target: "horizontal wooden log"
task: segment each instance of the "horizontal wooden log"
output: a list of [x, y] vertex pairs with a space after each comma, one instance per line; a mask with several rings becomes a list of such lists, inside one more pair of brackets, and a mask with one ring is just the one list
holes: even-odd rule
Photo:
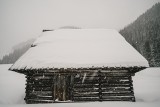
[[110, 81], [108, 80], [112, 81], [110, 80], [119, 81], [129, 81], [129, 79], [131, 82], [131, 79], [128, 78], [130, 77], [122, 77], [124, 78], [118, 77], [86, 77], [82, 78], [76, 78], [74, 79], [75, 83], [77, 81], [98, 81], [100, 79], [103, 81]]
[[54, 89], [51, 87], [26, 87], [26, 90], [30, 90], [39, 91], [50, 91]]
[[121, 76], [119, 77], [124, 76], [131, 76], [132, 74], [133, 73], [125, 72], [110, 72], [96, 73], [91, 73], [87, 72], [89, 73], [85, 73], [81, 74], [83, 73], [77, 75], [77, 77], [90, 76]]
[[74, 91], [73, 96], [95, 96], [93, 97], [97, 96], [98, 98], [99, 92], [94, 93], [96, 92], [85, 92], [87, 93], [83, 92], [75, 92]]
[[103, 93], [102, 91], [102, 96], [134, 96], [134, 93]]
[[132, 101], [136, 98], [134, 97], [103, 97], [102, 95], [102, 101]]
[[107, 91], [109, 90], [103, 90], [102, 93], [133, 93], [133, 91], [125, 91], [113, 90]]
[[33, 91], [27, 94], [29, 96], [52, 96], [53, 94], [53, 92], [51, 91]]
[[108, 91], [114, 91], [112, 90], [117, 91], [132, 91], [131, 88], [116, 88], [112, 87], [109, 87], [105, 88], [101, 88], [101, 90], [105, 92]]
[[82, 78], [74, 78], [74, 81], [81, 81], [86, 80], [90, 80], [94, 81], [95, 80], [99, 80], [99, 77], [86, 77]]
[[115, 73], [128, 73], [128, 70], [103, 70], [99, 71], [102, 73], [106, 72], [107, 74], [108, 72]]
[[32, 76], [38, 76], [49, 75], [47, 76], [51, 75], [55, 75], [55, 73], [53, 72], [46, 72], [42, 73], [36, 73]]
[[38, 88], [36, 87], [41, 88], [51, 88], [55, 85], [49, 86], [45, 86], [41, 85], [43, 86], [39, 85], [35, 86], [37, 85], [26, 85], [26, 88]]
[[54, 82], [49, 80], [48, 81], [46, 80], [42, 81], [38, 80], [40, 81], [27, 81], [27, 85], [30, 84], [30, 85], [34, 84], [38, 84], [36, 85], [41, 84], [54, 84]]
[[75, 85], [77, 83], [85, 83], [83, 84], [87, 83], [91, 83], [89, 84], [93, 83], [91, 84], [99, 83], [99, 80], [83, 80], [85, 81], [81, 80], [74, 80]]
[[[105, 83], [110, 84], [129, 84], [133, 81], [129, 81], [115, 80], [101, 80], [101, 84]], [[95, 81], [89, 80], [86, 80], [82, 81], [74, 81], [75, 84], [99, 84], [99, 80], [93, 80]]]
[[[125, 84], [113, 84], [103, 83], [102, 82], [101, 87], [130, 87], [131, 85], [131, 83]], [[99, 84], [98, 83], [94, 84], [86, 84], [82, 83], [84, 84], [74, 84], [74, 86], [72, 87], [79, 88], [83, 87], [81, 88], [85, 87], [84, 88], [86, 87], [87, 88], [93, 88], [91, 87], [95, 88], [99, 87]]]
[[98, 84], [74, 84], [73, 88], [98, 88], [99, 87]]
[[38, 80], [30, 79], [25, 80], [28, 82], [32, 82], [30, 83], [35, 82], [54, 82], [52, 81], [54, 80], [50, 79]]
[[80, 95], [74, 94], [73, 97], [99, 97], [98, 94], [86, 94]]
[[24, 98], [28, 99], [41, 100], [53, 100], [53, 97], [51, 96], [27, 96]]
[[130, 84], [132, 83], [124, 84], [112, 84], [105, 83], [101, 84], [102, 89], [104, 86], [104, 88], [107, 87], [130, 87], [131, 85]]
[[131, 91], [133, 90], [129, 87], [124, 88], [123, 86], [123, 88], [119, 87], [105, 87], [107, 88], [102, 88], [102, 91], [106, 92], [107, 91]]
[[101, 76], [87, 76], [75, 77], [75, 79], [81, 78], [81, 79], [85, 78], [86, 79], [92, 79], [96, 78], [99, 79], [97, 78], [106, 79], [104, 78], [111, 79], [129, 79], [131, 77], [129, 76], [111, 76], [103, 75]]
[[54, 84], [52, 83], [48, 84], [50, 83], [46, 84], [38, 83], [31, 83], [27, 82], [26, 85], [26, 86], [30, 86], [41, 87], [50, 87]]
[[46, 103], [54, 103], [54, 101], [52, 100], [41, 100], [31, 99], [27, 99], [26, 102], [28, 104], [33, 104]]
[[73, 97], [74, 101], [99, 101], [99, 97]]
[[45, 81], [43, 80], [49, 81], [49, 80], [53, 81], [53, 77], [46, 77], [42, 78], [44, 77], [40, 78], [38, 78], [34, 77], [36, 78], [33, 77], [31, 78], [27, 78], [27, 81]]
[[25, 93], [50, 93], [52, 91], [38, 91], [30, 90], [26, 90]]
[[108, 80], [102, 80], [102, 82], [100, 83], [104, 84], [102, 83], [115, 84], [129, 84], [133, 81], [120, 81], [112, 80], [106, 81]]
[[98, 88], [94, 89], [96, 88], [77, 88], [72, 90], [75, 92], [98, 92], [99, 89]]

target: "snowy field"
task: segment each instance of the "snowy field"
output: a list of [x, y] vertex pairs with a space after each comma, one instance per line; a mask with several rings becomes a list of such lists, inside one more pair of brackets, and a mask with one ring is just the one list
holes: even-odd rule
[[160, 68], [149, 68], [138, 73], [133, 77], [134, 89], [136, 98], [136, 102], [100, 102], [80, 103], [66, 103], [46, 104], [30, 104], [26, 105], [23, 99], [24, 99], [25, 95], [25, 75], [16, 73], [17, 72], [8, 71], [8, 69], [11, 65], [7, 64], [9, 65], [0, 65], [0, 107], [64, 107], [62, 106], [69, 107], [75, 107], [90, 106], [99, 107], [97, 106], [103, 107], [107, 107], [105, 106], [112, 107], [160, 107]]

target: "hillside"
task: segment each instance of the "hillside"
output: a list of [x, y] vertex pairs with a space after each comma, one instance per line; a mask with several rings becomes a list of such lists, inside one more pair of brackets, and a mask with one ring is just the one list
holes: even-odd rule
[[150, 66], [160, 66], [160, 3], [156, 3], [152, 8], [148, 10], [143, 14], [136, 19], [138, 20], [136, 20], [132, 23], [126, 27], [124, 29], [120, 30], [120, 32], [130, 44], [138, 50], [149, 62]]
[[24, 42], [18, 44], [12, 48], [13, 50], [11, 53], [4, 55], [2, 59], [0, 59], [0, 64], [12, 64], [13, 63], [21, 56], [29, 49], [31, 45], [34, 41], [36, 39], [32, 39], [28, 40]]

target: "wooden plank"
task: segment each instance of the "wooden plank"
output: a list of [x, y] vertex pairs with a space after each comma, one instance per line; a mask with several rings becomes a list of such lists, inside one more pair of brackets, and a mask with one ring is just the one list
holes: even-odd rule
[[57, 74], [53, 73], [55, 72], [51, 73], [47, 72], [45, 73], [39, 73], [32, 75], [35, 76], [41, 76], [45, 75], [46, 76], [52, 76], [52, 77]]
[[74, 91], [73, 96], [97, 96], [98, 97], [99, 92], [75, 92]]
[[104, 72], [109, 73], [107, 72], [116, 73], [128, 73], [128, 70], [101, 70], [101, 73], [106, 73]]
[[103, 88], [108, 87], [130, 87], [130, 83], [126, 84], [112, 84], [104, 83], [100, 86]]
[[74, 94], [73, 97], [98, 97], [98, 94], [82, 94], [80, 95]]
[[77, 88], [75, 89], [74, 87], [73, 91], [76, 92], [98, 92], [99, 89], [98, 88], [94, 89], [96, 88], [83, 88], [85, 89], [81, 88]]
[[50, 81], [27, 81], [27, 85], [40, 85], [49, 84], [53, 84], [55, 82], [48, 80]]
[[52, 91], [39, 91], [29, 90], [24, 91], [27, 93], [31, 93], [36, 92], [34, 93], [39, 92], [46, 92], [47, 93]]
[[104, 92], [109, 91], [131, 91], [133, 90], [129, 87], [124, 87], [126, 88], [122, 87], [124, 88], [118, 87], [105, 87], [107, 88], [102, 88], [103, 93]]
[[98, 88], [99, 87], [98, 84], [74, 84], [73, 88]]
[[28, 104], [33, 104], [46, 103], [54, 103], [54, 101], [52, 100], [43, 100], [31, 99], [27, 99], [26, 102]]
[[[97, 73], [99, 72], [95, 73], [87, 72], [89, 73], [85, 73], [85, 76], [93, 76], [91, 77], [95, 76], [99, 76], [99, 74], [102, 76], [120, 76], [118, 77], [125, 76], [131, 76], [131, 73], [127, 72], [109, 72]], [[84, 77], [84, 74], [79, 74], [79, 77]]]
[[133, 81], [120, 81], [112, 80], [106, 81], [108, 80], [102, 80], [102, 82], [100, 83], [104, 84], [102, 83], [113, 84], [129, 84]]
[[52, 91], [33, 91], [35, 92], [31, 92], [27, 95], [30, 96], [52, 96], [53, 95]]
[[100, 78], [98, 77], [83, 77], [85, 78], [81, 77], [83, 78], [76, 78], [73, 80], [77, 81], [90, 80], [95, 81], [93, 80], [98, 80]]
[[99, 101], [99, 97], [74, 97], [74, 101]]
[[31, 83], [27, 82], [26, 85], [26, 86], [30, 86], [41, 87], [50, 87], [54, 84], [53, 83], [47, 84], [35, 83]]
[[30, 90], [39, 91], [50, 91], [54, 89], [51, 87], [26, 87], [26, 90]]
[[96, 84], [94, 83], [99, 83], [99, 80], [80, 80], [82, 81], [78, 80], [75, 79], [74, 81], [75, 85], [77, 83], [85, 83], [83, 84], [88, 83], [89, 83], [92, 84], [90, 83]]
[[132, 100], [136, 98], [131, 96], [132, 97], [103, 97], [102, 95], [102, 100], [105, 101], [134, 101]]
[[30, 79], [25, 80], [28, 82], [54, 82], [52, 81], [54, 80], [50, 79], [38, 80]]
[[[128, 79], [130, 77], [128, 76], [114, 76], [102, 75], [101, 78], [104, 79], [102, 78], [115, 79]], [[79, 77], [75, 77], [75, 79], [78, 78], [84, 78], [84, 77], [89, 79], [92, 78], [90, 79], [95, 78], [99, 78], [99, 76], [83, 76]]]
[[116, 73], [105, 73], [107, 74], [102, 74], [102, 76], [111, 77], [128, 77], [132, 75], [130, 73], [124, 74], [126, 73], [118, 73], [120, 74]]
[[123, 91], [117, 90], [113, 90], [107, 91], [109, 90], [103, 90], [102, 93], [133, 93], [133, 91]]
[[134, 96], [134, 93], [102, 93], [102, 96]]
[[53, 100], [53, 97], [51, 96], [30, 96], [26, 97], [27, 101], [28, 99], [39, 100]]

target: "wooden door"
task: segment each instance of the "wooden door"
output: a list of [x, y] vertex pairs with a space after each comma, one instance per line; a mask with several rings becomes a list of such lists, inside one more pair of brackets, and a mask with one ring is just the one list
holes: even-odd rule
[[66, 101], [70, 100], [69, 95], [70, 97], [70, 92], [69, 88], [70, 84], [70, 76], [65, 74], [58, 74], [55, 78], [54, 91], [53, 89], [54, 93], [54, 100], [58, 102], [62, 101]]

